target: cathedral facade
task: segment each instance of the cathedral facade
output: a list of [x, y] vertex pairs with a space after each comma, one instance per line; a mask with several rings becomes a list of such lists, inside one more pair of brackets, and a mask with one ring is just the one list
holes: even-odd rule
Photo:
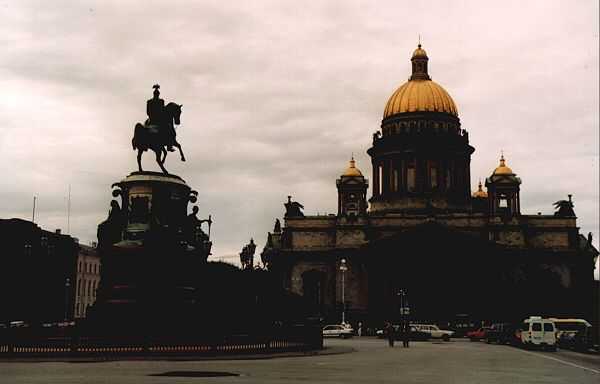
[[340, 322], [342, 311], [348, 321], [375, 323], [399, 318], [401, 300], [414, 320], [449, 321], [461, 315], [474, 320], [519, 321], [531, 315], [591, 318], [594, 263], [598, 253], [589, 239], [580, 234], [571, 198], [556, 203], [557, 210], [554, 215], [528, 215], [520, 213], [520, 179], [502, 155], [497, 166], [485, 180], [485, 191], [481, 181], [476, 192], [471, 192], [470, 161], [475, 149], [470, 145], [468, 131], [461, 126], [456, 105], [444, 88], [430, 79], [428, 68], [428, 56], [420, 44], [412, 56], [412, 76], [392, 94], [385, 107], [380, 130], [373, 134], [372, 146], [367, 151], [371, 158], [373, 180], [370, 185], [352, 158], [348, 167], [336, 181], [338, 196], [338, 214], [312, 216], [304, 215], [300, 204], [288, 198], [283, 227], [277, 222], [261, 255], [264, 264], [279, 277], [284, 287], [303, 296], [315, 311], [331, 322]]

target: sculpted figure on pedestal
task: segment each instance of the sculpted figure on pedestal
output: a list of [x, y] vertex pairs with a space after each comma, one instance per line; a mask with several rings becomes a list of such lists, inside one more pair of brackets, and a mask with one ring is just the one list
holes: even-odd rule
[[99, 247], [102, 247], [114, 244], [121, 240], [121, 235], [125, 222], [121, 208], [116, 200], [111, 200], [111, 207], [107, 219], [98, 225], [97, 235]]

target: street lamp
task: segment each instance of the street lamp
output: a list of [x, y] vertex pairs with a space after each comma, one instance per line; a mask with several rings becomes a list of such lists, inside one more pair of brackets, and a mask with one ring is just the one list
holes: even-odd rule
[[65, 323], [68, 319], [68, 309], [69, 295], [70, 279], [68, 278], [66, 278], [65, 283], [65, 301], [64, 318]]
[[346, 259], [342, 258], [340, 262], [340, 266], [339, 269], [341, 272], [342, 292], [342, 324], [345, 324], [345, 277], [345, 273], [348, 269], [348, 268], [346, 264]]
[[407, 314], [407, 308], [405, 308], [406, 303], [407, 304], [405, 299], [406, 293], [407, 292], [403, 289], [400, 289], [397, 294], [400, 298], [400, 307], [401, 323], [404, 323], [404, 315]]

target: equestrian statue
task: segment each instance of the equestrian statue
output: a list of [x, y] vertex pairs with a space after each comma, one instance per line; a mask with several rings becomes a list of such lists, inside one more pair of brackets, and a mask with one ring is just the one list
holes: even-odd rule
[[165, 105], [164, 100], [160, 98], [159, 84], [154, 84], [153, 98], [147, 101], [147, 113], [148, 117], [144, 124], [138, 123], [135, 125], [134, 136], [132, 140], [133, 149], [138, 151], [137, 158], [139, 171], [142, 172], [141, 160], [143, 152], [149, 149], [153, 150], [156, 156], [156, 160], [163, 173], [169, 174], [164, 165], [168, 151], [174, 151], [173, 146], [178, 149], [181, 157], [181, 161], [186, 161], [181, 146], [176, 139], [175, 125], [179, 125], [182, 105], [171, 102]]

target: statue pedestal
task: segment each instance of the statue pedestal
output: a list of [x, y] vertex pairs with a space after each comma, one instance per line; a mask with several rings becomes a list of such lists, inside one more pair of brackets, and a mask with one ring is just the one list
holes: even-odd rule
[[113, 197], [121, 196], [121, 208], [114, 204], [109, 219], [99, 226], [99, 250], [102, 262], [101, 279], [97, 303], [90, 313], [92, 319], [119, 328], [143, 329], [148, 326], [154, 329], [171, 329], [180, 325], [182, 318], [191, 319], [193, 315], [197, 282], [194, 278], [210, 253], [210, 243], [207, 236], [200, 230], [197, 218], [187, 215], [188, 203], [195, 203], [197, 194], [178, 176], [152, 172], [134, 172], [113, 186]]

